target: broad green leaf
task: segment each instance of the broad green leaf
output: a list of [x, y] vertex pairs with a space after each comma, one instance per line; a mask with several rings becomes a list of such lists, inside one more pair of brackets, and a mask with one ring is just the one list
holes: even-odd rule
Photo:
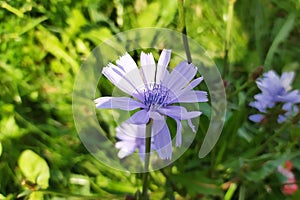
[[0, 195], [0, 200], [5, 200], [7, 198], [1, 194]]
[[141, 27], [147, 27], [154, 26], [161, 11], [159, 2], [152, 2], [147, 6], [146, 10], [143, 10], [138, 17], [138, 26]]
[[[0, 157], [2, 153], [2, 143], [0, 141]], [[0, 197], [1, 197], [1, 196], [0, 195]]]
[[44, 198], [43, 197], [43, 193], [41, 192], [32, 192], [29, 197], [29, 200], [43, 200]]
[[12, 115], [11, 115], [4, 117], [0, 122], [0, 130], [1, 128], [0, 140], [7, 138], [16, 138], [22, 136], [23, 133], [22, 132], [17, 124], [14, 116]]
[[166, 9], [161, 9], [161, 12], [159, 20], [156, 26], [161, 27], [165, 27], [171, 23], [172, 23], [173, 20], [176, 14], [177, 8], [177, 1], [161, 1], [162, 4], [161, 5], [162, 8], [168, 8]]
[[25, 178], [32, 182], [37, 184], [39, 186], [44, 189], [48, 187], [50, 175], [49, 169], [48, 165], [44, 159], [34, 152], [30, 150], [26, 150], [21, 153], [21, 154], [19, 158], [18, 163], [20, 169]]

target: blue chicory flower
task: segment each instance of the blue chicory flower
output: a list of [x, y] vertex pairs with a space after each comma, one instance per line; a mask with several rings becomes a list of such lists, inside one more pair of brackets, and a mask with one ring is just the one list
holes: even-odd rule
[[256, 122], [260, 122], [264, 119], [268, 109], [272, 108], [279, 103], [283, 103], [282, 109], [284, 112], [284, 114], [279, 114], [277, 121], [281, 123], [287, 119], [285, 118], [292, 116], [298, 112], [297, 103], [300, 103], [300, 95], [298, 90], [292, 90], [291, 84], [293, 81], [295, 74], [294, 72], [284, 72], [280, 77], [272, 70], [265, 73], [262, 78], [260, 78], [256, 81], [258, 88], [263, 92], [254, 96], [256, 101], [250, 103], [250, 106], [255, 108], [261, 112], [261, 114], [256, 114], [249, 116], [249, 120]]
[[173, 104], [178, 103], [183, 103], [204, 102], [208, 101], [207, 94], [205, 91], [193, 90], [196, 86], [200, 84], [203, 79], [202, 77], [196, 79], [192, 81], [197, 72], [197, 67], [185, 61], [179, 63], [170, 73], [167, 69], [171, 55], [171, 50], [164, 49], [161, 54], [156, 66], [152, 53], [147, 54], [142, 51], [140, 60], [141, 66], [139, 69], [131, 56], [127, 53], [116, 61], [117, 66], [111, 63], [103, 69], [103, 74], [116, 86], [124, 92], [132, 97], [102, 97], [95, 99], [96, 108], [113, 108], [130, 111], [140, 109], [128, 119], [126, 123], [144, 126], [152, 119], [151, 136], [156, 150], [161, 159], [171, 159], [172, 155], [172, 145], [170, 132], [165, 119], [166, 116], [173, 118], [177, 122], [176, 142], [176, 146], [181, 146], [182, 140], [182, 127], [181, 120], [187, 120], [190, 127], [195, 133], [195, 128], [191, 121], [192, 118], [199, 117], [202, 113], [199, 111], [187, 111], [185, 107]]

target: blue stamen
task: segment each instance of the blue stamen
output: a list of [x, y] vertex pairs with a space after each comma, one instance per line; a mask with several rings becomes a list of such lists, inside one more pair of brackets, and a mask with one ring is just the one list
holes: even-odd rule
[[169, 90], [161, 85], [159, 84], [153, 84], [155, 85], [150, 85], [149, 89], [144, 91], [144, 104], [148, 107], [150, 108], [152, 106], [157, 106], [161, 107], [162, 106], [166, 106], [168, 103], [169, 94]]

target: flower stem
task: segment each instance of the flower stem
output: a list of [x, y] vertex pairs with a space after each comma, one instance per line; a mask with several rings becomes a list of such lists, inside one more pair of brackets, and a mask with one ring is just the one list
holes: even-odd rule
[[225, 46], [224, 59], [224, 64], [223, 77], [228, 75], [229, 74], [226, 74], [230, 72], [228, 60], [228, 56], [230, 48], [231, 33], [232, 29], [233, 20], [234, 10], [234, 5], [236, 1], [237, 0], [229, 0], [228, 9], [228, 16], [226, 28]]
[[258, 148], [257, 149], [257, 150], [254, 155], [255, 155], [255, 156], [260, 154], [263, 150], [264, 151], [267, 146], [272, 141], [286, 130], [288, 130], [286, 129], [292, 125], [292, 123], [291, 122], [287, 122], [284, 124], [272, 135]]
[[192, 60], [190, 51], [187, 37], [187, 33], [185, 20], [184, 5], [184, 0], [178, 0], [178, 6], [180, 18], [180, 20], [182, 27], [182, 31], [181, 29], [182, 34], [183, 42], [187, 58], [188, 63], [192, 63]]
[[149, 198], [148, 194], [149, 180], [149, 166], [150, 158], [151, 140], [151, 127], [152, 125], [151, 120], [146, 126], [146, 137], [145, 154], [145, 158], [143, 180], [143, 184], [142, 199], [144, 200], [148, 200]]

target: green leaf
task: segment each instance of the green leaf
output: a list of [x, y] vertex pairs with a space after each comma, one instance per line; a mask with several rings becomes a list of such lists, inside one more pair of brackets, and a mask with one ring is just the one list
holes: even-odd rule
[[296, 153], [293, 153], [282, 155], [277, 159], [273, 160], [270, 160], [264, 163], [263, 164], [259, 169], [255, 171], [253, 170], [245, 175], [247, 179], [251, 181], [258, 182], [264, 179], [271, 174], [276, 171], [278, 166], [282, 165], [286, 160], [290, 160], [294, 158], [299, 156], [300, 153], [298, 152], [294, 152]]
[[96, 30], [92, 30], [88, 32], [82, 33], [81, 37], [85, 38], [83, 39], [88, 39], [92, 41], [93, 43], [97, 44], [101, 43], [106, 40], [112, 36], [111, 30], [105, 27], [102, 27]]
[[207, 175], [203, 173], [199, 172], [187, 172], [182, 174], [174, 175], [171, 177], [173, 181], [173, 182], [180, 183], [186, 188], [189, 194], [194, 196], [195, 195], [199, 194], [212, 195], [221, 197], [223, 196], [223, 192], [220, 186], [220, 181], [207, 178]]
[[299, 170], [300, 170], [300, 157], [297, 157], [292, 160], [292, 161], [294, 168], [295, 168]]
[[21, 153], [21, 154], [19, 158], [18, 163], [20, 169], [25, 178], [34, 183], [35, 183], [42, 188], [45, 189], [48, 187], [49, 183], [50, 174], [48, 165], [44, 159], [34, 152], [30, 150], [26, 150]]
[[4, 1], [1, 1], [1, 7], [13, 13], [19, 17], [22, 18], [24, 17], [24, 13], [18, 9], [11, 6]]
[[28, 21], [24, 27], [23, 26], [21, 30], [18, 34], [20, 35], [25, 33], [32, 29], [44, 21], [47, 20], [47, 17], [44, 16], [39, 18], [33, 19], [28, 20]]
[[43, 200], [44, 198], [43, 197], [43, 193], [41, 192], [32, 192], [29, 197], [29, 200]]
[[74, 73], [76, 73], [77, 72], [79, 68], [79, 64], [77, 62], [66, 50], [63, 46], [60, 41], [56, 36], [52, 34], [46, 29], [41, 26], [39, 27], [40, 31], [36, 33], [36, 35], [38, 39], [46, 50], [56, 57], [56, 58], [65, 60], [71, 66]]
[[160, 12], [160, 6], [159, 2], [153, 2], [147, 6], [146, 10], [145, 10], [139, 15], [138, 19], [138, 23], [139, 27], [147, 27], [154, 26], [156, 22]]
[[224, 200], [231, 200], [237, 188], [237, 184], [236, 183], [232, 183], [229, 188], [224, 197]]
[[288, 36], [290, 32], [291, 32], [294, 25], [295, 20], [296, 16], [295, 13], [291, 13], [288, 17], [285, 22], [282, 26], [275, 38], [267, 54], [264, 65], [265, 66], [269, 68], [270, 68], [274, 56], [278, 48], [280, 43], [284, 41]]
[[163, 8], [168, 8], [166, 9], [161, 9], [161, 15], [159, 20], [156, 26], [161, 27], [165, 27], [171, 23], [172, 23], [173, 20], [176, 14], [177, 8], [177, 1], [161, 1], [162, 5], [160, 6]]
[[80, 27], [86, 24], [86, 20], [83, 15], [81, 11], [76, 9], [74, 10], [72, 10], [71, 16], [67, 19], [67, 23], [69, 26], [66, 30], [69, 36], [73, 36], [77, 34], [80, 30]]
[[23, 135], [23, 131], [21, 130], [16, 122], [15, 117], [12, 115], [11, 115], [4, 117], [0, 122], [0, 128], [2, 131], [0, 135], [0, 140], [2, 140], [6, 138], [17, 138]]
[[[0, 157], [2, 153], [2, 143], [0, 141]], [[1, 196], [0, 195], [0, 197], [1, 197]]]
[[0, 195], [0, 200], [3, 200], [7, 198], [1, 194]]
[[90, 193], [90, 183], [89, 178], [88, 176], [84, 176], [79, 174], [72, 174], [70, 178], [71, 190], [72, 190], [74, 194], [89, 195]]
[[96, 181], [97, 185], [101, 187], [102, 189], [111, 193], [135, 193], [137, 189], [136, 187], [128, 182], [121, 182], [114, 180], [109, 179], [106, 177], [102, 175], [98, 175], [100, 176], [97, 176]]

